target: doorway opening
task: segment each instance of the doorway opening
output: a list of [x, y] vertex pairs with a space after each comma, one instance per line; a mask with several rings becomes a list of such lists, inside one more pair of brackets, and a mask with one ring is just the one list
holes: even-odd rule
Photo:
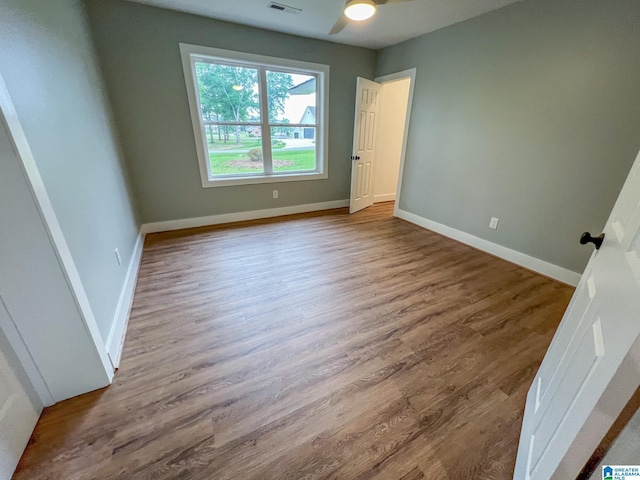
[[410, 76], [381, 82], [381, 108], [376, 139], [373, 173], [373, 203], [392, 201], [396, 200], [401, 158], [403, 153], [405, 126], [407, 122], [407, 113], [411, 83]]
[[416, 68], [376, 78], [375, 81], [358, 78], [354, 131], [352, 175], [350, 202], [350, 214], [376, 203], [393, 202], [399, 203], [403, 169], [416, 73]]

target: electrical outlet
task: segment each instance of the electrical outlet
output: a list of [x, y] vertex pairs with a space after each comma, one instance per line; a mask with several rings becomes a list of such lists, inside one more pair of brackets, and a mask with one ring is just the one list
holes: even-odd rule
[[121, 258], [120, 253], [118, 248], [115, 249], [115, 254], [118, 265], [121, 265]]
[[494, 230], [498, 228], [499, 218], [493, 217], [492, 217], [490, 221], [489, 227]]
[[273, 190], [273, 198], [275, 199], [279, 198], [279, 195], [278, 190]]

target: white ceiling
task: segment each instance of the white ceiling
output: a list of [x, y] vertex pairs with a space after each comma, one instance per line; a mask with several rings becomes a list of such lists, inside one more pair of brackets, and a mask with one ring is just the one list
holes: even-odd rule
[[302, 13], [294, 15], [266, 8], [270, 0], [129, 0], [135, 2], [207, 16], [228, 21], [277, 31], [353, 45], [379, 49], [451, 25], [520, 0], [417, 0], [407, 3], [383, 5], [372, 19], [358, 24], [350, 24], [339, 35], [329, 36], [327, 33], [332, 27], [344, 8], [345, 0], [274, 0], [279, 3], [302, 9]]

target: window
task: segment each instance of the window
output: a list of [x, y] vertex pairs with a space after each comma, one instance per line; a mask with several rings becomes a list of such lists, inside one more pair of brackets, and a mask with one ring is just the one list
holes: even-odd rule
[[204, 47], [180, 45], [203, 187], [318, 179], [327, 177], [328, 66]]

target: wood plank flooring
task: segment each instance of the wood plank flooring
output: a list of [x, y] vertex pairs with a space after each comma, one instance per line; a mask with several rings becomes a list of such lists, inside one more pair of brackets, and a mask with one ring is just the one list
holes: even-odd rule
[[14, 478], [19, 479], [235, 479], [241, 480], [302, 479], [509, 479], [513, 471], [525, 395], [573, 290], [563, 285], [391, 216], [392, 204], [381, 204], [349, 217], [345, 209], [147, 236], [121, 367], [112, 386], [58, 404], [44, 411]]

